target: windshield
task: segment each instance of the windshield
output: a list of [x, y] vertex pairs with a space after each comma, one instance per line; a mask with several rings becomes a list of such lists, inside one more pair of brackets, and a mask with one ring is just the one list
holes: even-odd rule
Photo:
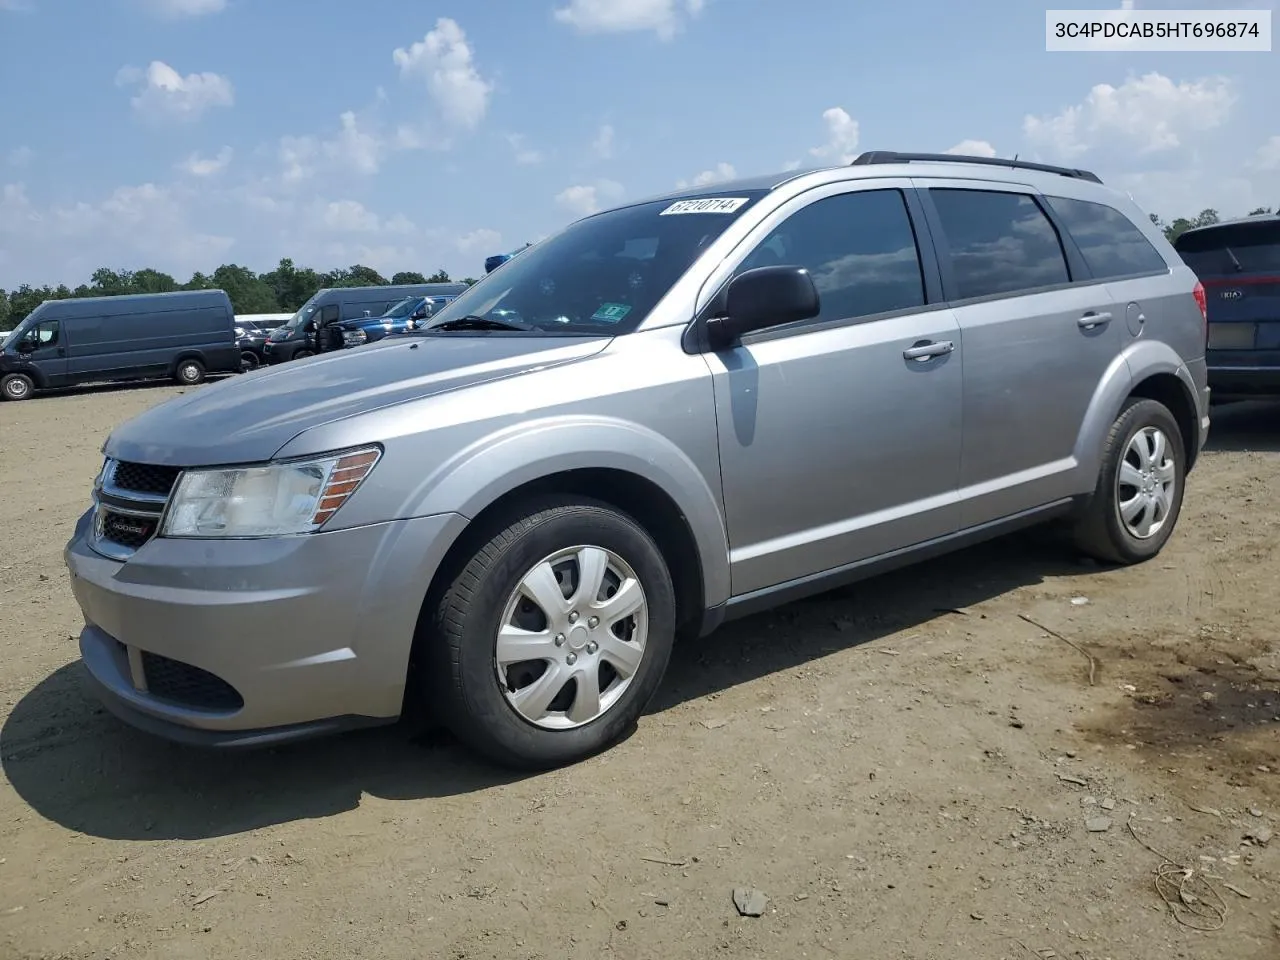
[[1280, 274], [1280, 219], [1269, 218], [1255, 223], [1240, 223], [1181, 235], [1175, 244], [1178, 253], [1200, 278], [1262, 273]]
[[283, 325], [282, 329], [286, 329], [293, 331], [302, 327], [305, 323], [315, 312], [317, 308], [310, 300], [308, 303], [304, 304], [293, 317]]
[[677, 201], [663, 200], [608, 211], [574, 223], [559, 234], [526, 249], [442, 308], [424, 329], [427, 333], [467, 317], [509, 323], [525, 331], [617, 336], [635, 330], [663, 296], [717, 237], [766, 191], [737, 191], [734, 196], [711, 195]]
[[421, 297], [408, 297], [394, 305], [383, 313], [382, 317], [391, 319], [407, 317], [411, 315], [416, 307], [422, 299]]

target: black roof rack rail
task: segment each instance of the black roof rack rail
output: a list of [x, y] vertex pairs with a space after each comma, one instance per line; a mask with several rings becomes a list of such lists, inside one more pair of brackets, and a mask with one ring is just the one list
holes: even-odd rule
[[1067, 177], [1085, 180], [1101, 184], [1101, 179], [1091, 171], [1013, 159], [945, 154], [919, 153], [903, 153], [888, 151], [869, 151], [861, 154], [852, 161], [851, 165], [867, 165], [921, 162], [968, 163], [1016, 169], [1024, 169], [1056, 174]]

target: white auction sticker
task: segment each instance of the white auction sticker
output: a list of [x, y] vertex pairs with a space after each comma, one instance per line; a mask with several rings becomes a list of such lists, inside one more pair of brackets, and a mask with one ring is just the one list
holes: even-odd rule
[[667, 215], [705, 213], [719, 214], [724, 213], [732, 213], [748, 202], [749, 198], [721, 197], [696, 199], [678, 201], [662, 211], [660, 215]]

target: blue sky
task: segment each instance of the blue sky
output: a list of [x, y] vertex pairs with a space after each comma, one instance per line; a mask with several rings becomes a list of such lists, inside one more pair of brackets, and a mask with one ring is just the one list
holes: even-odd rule
[[[843, 161], [866, 149], [995, 151], [1090, 167], [1166, 218], [1213, 206], [1230, 215], [1280, 203], [1280, 59], [1276, 53], [1046, 53], [1043, 5], [1002, 0], [925, 0], [859, 5], [831, 0], [194, 0], [0, 0], [0, 285], [84, 282], [96, 266], [163, 268], [182, 278], [228, 261], [269, 270], [282, 255], [321, 269], [364, 262], [387, 273], [405, 269], [479, 275], [484, 257], [544, 236], [586, 212], [693, 182]], [[1163, 2], [1159, 8], [1272, 7], [1270, 3]]]

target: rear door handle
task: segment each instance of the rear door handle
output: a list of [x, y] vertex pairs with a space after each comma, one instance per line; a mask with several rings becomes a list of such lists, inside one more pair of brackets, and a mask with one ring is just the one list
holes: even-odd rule
[[1104, 313], [1098, 313], [1090, 312], [1080, 317], [1077, 322], [1079, 327], [1084, 330], [1091, 330], [1104, 325], [1112, 320], [1112, 314], [1108, 312]]
[[950, 341], [922, 341], [903, 351], [904, 359], [920, 362], [925, 362], [931, 359], [951, 353], [954, 349], [954, 343]]

